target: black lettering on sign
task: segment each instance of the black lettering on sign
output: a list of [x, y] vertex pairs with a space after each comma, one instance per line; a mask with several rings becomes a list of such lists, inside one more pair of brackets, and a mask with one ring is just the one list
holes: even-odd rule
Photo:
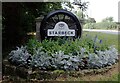
[[64, 31], [62, 31], [62, 35], [64, 35]]
[[[57, 34], [57, 31], [54, 33]], [[54, 32], [54, 31], [53, 30], [53, 32]]]
[[73, 32], [70, 33], [73, 34]]

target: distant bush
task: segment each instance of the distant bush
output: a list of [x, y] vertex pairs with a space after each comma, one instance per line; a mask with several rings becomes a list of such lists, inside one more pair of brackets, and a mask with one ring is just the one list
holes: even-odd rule
[[114, 22], [99, 22], [97, 23], [88, 23], [84, 25], [84, 28], [89, 29], [118, 29], [118, 24], [117, 24]]

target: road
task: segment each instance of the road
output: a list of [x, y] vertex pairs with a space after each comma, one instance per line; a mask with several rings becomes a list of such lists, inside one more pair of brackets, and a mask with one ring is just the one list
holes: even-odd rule
[[96, 32], [100, 32], [110, 34], [114, 34], [118, 35], [119, 34], [120, 36], [120, 31], [114, 30], [105, 30], [93, 29], [83, 29], [83, 31]]

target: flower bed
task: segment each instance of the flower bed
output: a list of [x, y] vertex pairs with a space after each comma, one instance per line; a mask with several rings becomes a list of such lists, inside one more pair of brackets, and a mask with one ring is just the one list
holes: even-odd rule
[[30, 40], [27, 44], [27, 46], [25, 46], [17, 47], [17, 50], [13, 50], [9, 55], [10, 55], [9, 60], [12, 64], [21, 66], [29, 68], [38, 68], [41, 70], [73, 70], [90, 69], [96, 69], [103, 68], [107, 66], [110, 66], [114, 64], [118, 61], [118, 53], [116, 49], [112, 46], [108, 46], [106, 42], [102, 40], [99, 40], [96, 35], [95, 38], [91, 38], [90, 36], [86, 35], [86, 37], [79, 39], [71, 40], [73, 39], [68, 38], [67, 40], [58, 38], [57, 40], [45, 40], [41, 43], [34, 39]]
[[42, 80], [43, 79], [54, 79], [60, 76], [61, 75], [81, 76], [82, 76], [86, 75], [84, 74], [99, 73], [103, 73], [107, 71], [112, 68], [113, 64], [116, 64], [118, 61], [118, 54], [117, 49], [114, 48], [114, 46], [109, 46], [105, 41], [100, 39], [100, 41], [96, 36], [93, 38], [88, 35], [87, 34], [84, 38], [78, 39], [60, 39], [60, 38], [52, 40], [45, 40], [41, 42], [38, 42], [38, 41], [34, 39], [30, 39], [26, 46], [17, 47], [17, 49], [10, 52], [8, 61], [11, 63], [9, 65], [7, 64], [4, 65], [4, 70], [6, 74], [11, 74], [7, 72], [11, 71], [15, 76], [25, 77], [29, 79], [34, 79], [34, 78]]
[[[97, 54], [93, 53], [88, 54], [87, 56], [83, 56], [80, 54], [81, 52], [76, 55], [71, 55], [73, 54], [67, 55], [65, 55], [64, 52], [61, 51], [57, 52], [56, 53], [51, 55], [51, 56], [46, 53], [40, 50], [42, 49], [40, 47], [36, 52], [36, 54], [32, 56], [31, 53], [30, 55], [26, 49], [26, 47], [22, 47], [15, 50], [10, 53], [11, 57], [10, 56], [9, 60], [12, 64], [26, 67], [31, 68], [38, 68], [42, 70], [55, 70], [59, 69], [66, 70], [74, 70], [87, 69], [85, 68], [90, 69], [97, 69], [102, 68], [108, 66], [110, 66], [114, 64], [118, 61], [118, 56], [117, 51], [116, 49], [112, 47], [108, 50], [104, 51], [97, 51]], [[84, 50], [83, 48], [80, 50]]]

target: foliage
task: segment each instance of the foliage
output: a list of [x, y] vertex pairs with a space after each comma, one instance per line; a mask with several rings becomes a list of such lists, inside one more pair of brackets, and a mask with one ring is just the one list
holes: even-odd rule
[[[84, 48], [81, 48], [80, 52], [79, 50], [77, 54], [78, 55], [73, 55], [71, 54], [65, 55], [64, 52], [60, 51], [53, 54], [51, 55], [53, 56], [49, 56], [47, 52], [42, 51], [42, 47], [40, 47], [36, 50], [35, 51], [35, 55], [34, 53], [32, 57], [26, 50], [25, 47], [22, 47], [15, 50], [10, 53], [11, 56], [10, 57], [11, 62], [18, 63], [20, 63], [18, 64], [24, 66], [28, 65], [28, 67], [37, 68], [41, 69], [42, 70], [54, 70], [58, 69], [67, 70], [77, 70], [87, 68], [101, 68], [107, 66], [111, 66], [111, 65], [116, 63], [118, 59], [117, 49], [116, 51], [116, 49], [112, 47], [108, 50], [104, 51], [97, 51], [97, 54], [93, 53], [89, 53], [88, 56], [85, 56], [84, 51], [85, 53]], [[29, 58], [30, 57], [32, 58]]]
[[[105, 33], [96, 33], [96, 32], [83, 32], [83, 35], [82, 35], [83, 37], [86, 36], [86, 34], [90, 34], [93, 37], [97, 35], [99, 39], [104, 39], [107, 42], [108, 45], [116, 45], [117, 46], [118, 45], [118, 36], [115, 35], [112, 35], [112, 34], [105, 34]], [[97, 79], [96, 77], [95, 80], [97, 81], [97, 80], [100, 80], [100, 81], [116, 81], [119, 80], [120, 81], [119, 79], [120, 78], [120, 74], [116, 74], [116, 75], [114, 75], [115, 73], [112, 75], [112, 77], [111, 77], [111, 74], [110, 77], [104, 79], [105, 76], [103, 77], [103, 79], [101, 78], [101, 75], [100, 75], [100, 79], [99, 78]], [[85, 81], [85, 80], [83, 80], [80, 78], [79, 77], [74, 77], [74, 78], [73, 77], [68, 77], [66, 79], [70, 81], [70, 80], [72, 81], [75, 80], [75, 81]], [[57, 72], [57, 73], [64, 73], [64, 71], [59, 69], [59, 70], [54, 70], [55, 72]], [[94, 56], [94, 55], [98, 57], [98, 55], [97, 54], [91, 54], [92, 55]], [[103, 51], [99, 51], [102, 52], [101, 54], [102, 55], [102, 54], [105, 54], [105, 52], [103, 53]], [[109, 54], [112, 53], [114, 51], [110, 52], [110, 50], [109, 51], [110, 52]], [[111, 48], [108, 49], [112, 49], [112, 48], [114, 49], [112, 46]], [[114, 55], [112, 56], [112, 54], [111, 55], [112, 57], [114, 57]], [[99, 68], [94, 66], [95, 68]], [[61, 80], [61, 78], [57, 78]], [[97, 60], [100, 60], [96, 58]], [[92, 60], [93, 62], [94, 60]], [[13, 50], [16, 51], [16, 50]], [[9, 55], [12, 56], [12, 55]], [[99, 61], [96, 61], [99, 62]], [[117, 73], [117, 70], [116, 70]], [[119, 77], [118, 76], [119, 75]], [[106, 40], [105, 39], [106, 39]], [[116, 47], [117, 48], [117, 47]], [[115, 53], [116, 54], [116, 53]], [[90, 55], [90, 54], [89, 54]], [[71, 55], [70, 55], [71, 56]], [[104, 55], [103, 55], [104, 56]], [[106, 56], [106, 55], [105, 55]], [[116, 55], [115, 55], [116, 56]], [[108, 57], [108, 56], [107, 56]], [[98, 64], [98, 63], [97, 63]], [[64, 77], [63, 77], [64, 78]], [[63, 79], [62, 80], [63, 80]]]
[[114, 47], [110, 47], [110, 49], [105, 51], [97, 51], [97, 54], [91, 54], [87, 57], [89, 57], [88, 63], [89, 61], [89, 67], [94, 68], [98, 68], [114, 65], [112, 64], [116, 63], [116, 60], [118, 60], [118, 55], [117, 51]]
[[34, 68], [38, 68], [44, 70], [76, 70], [88, 68], [101, 68], [115, 64], [118, 60], [118, 54], [117, 50], [113, 47], [109, 47], [105, 41], [104, 40], [100, 40], [99, 41], [98, 36], [92, 37], [90, 35], [86, 34], [83, 34], [86, 36], [84, 36], [80, 39], [71, 40], [69, 37], [68, 40], [59, 38], [56, 40], [45, 40], [41, 42], [38, 42], [38, 41], [34, 39], [30, 39], [28, 43], [27, 42], [27, 47], [23, 47], [19, 48], [16, 50], [11, 51], [10, 56], [10, 61], [14, 63], [19, 63], [19, 65], [26, 66]]
[[29, 53], [34, 54], [36, 49], [39, 49], [37, 48], [41, 47], [41, 43], [38, 43], [40, 42], [34, 39], [29, 39], [28, 43], [27, 44], [27, 48], [29, 52]]
[[85, 23], [84, 28], [91, 29], [119, 29], [119, 23], [115, 22], [114, 21], [113, 17], [108, 17], [104, 18], [101, 22], [97, 22], [97, 24], [94, 18], [87, 18], [85, 21], [86, 25]]
[[102, 22], [113, 22], [114, 21], [113, 17], [107, 17], [103, 19]]
[[[77, 5], [79, 9], [80, 7], [80, 10], [85, 11], [86, 11], [88, 7], [88, 3], [90, 2], [84, 2], [80, 0], [75, 0], [71, 2], [63, 2], [62, 5], [64, 5], [64, 8], [71, 11], [75, 8], [74, 7], [73, 5]], [[66, 7], [65, 8], [65, 6], [66, 6]]]
[[88, 3], [90, 2], [81, 2], [81, 0], [74, 0], [73, 4], [78, 6], [78, 9], [79, 7], [82, 11], [86, 11], [87, 7], [88, 9]]
[[81, 10], [76, 10], [78, 11], [73, 12], [77, 17], [80, 21], [83, 21], [87, 19], [85, 19], [86, 15], [84, 14], [83, 13]]
[[51, 55], [53, 56], [49, 56], [45, 53], [40, 51], [37, 51], [37, 55], [36, 53], [35, 56], [32, 57], [31, 65], [37, 67], [39, 67], [41, 69], [46, 69], [44, 70], [48, 69], [46, 70], [51, 69], [56, 69], [71, 70], [78, 69], [78, 65], [81, 64], [80, 59], [79, 61], [79, 57], [71, 56], [67, 55], [63, 55], [65, 54], [61, 51], [57, 52], [54, 54]]
[[117, 29], [118, 28], [118, 24], [117, 24], [114, 22], [100, 22], [96, 23], [86, 23], [84, 26], [84, 28], [91, 29]]
[[27, 59], [32, 55], [30, 54], [29, 54], [26, 48], [26, 47], [21, 46], [20, 48], [18, 47], [17, 46], [17, 50], [10, 51], [12, 52], [9, 54], [10, 56], [9, 60], [14, 64], [17, 65], [26, 65], [27, 63]]
[[86, 20], [86, 23], [96, 23], [95, 19], [90, 17], [89, 16]]
[[74, 6], [70, 3], [72, 2], [62, 2], [63, 8], [64, 9], [69, 10], [67, 11], [72, 11], [73, 8], [74, 10]]
[[[65, 9], [72, 12], [77, 16], [80, 21], [82, 20], [83, 25], [84, 23], [85, 18], [87, 15], [83, 13], [88, 9], [88, 5], [90, 5], [88, 3], [90, 2], [87, 2], [79, 0], [74, 0], [70, 2], [64, 2], [62, 3], [63, 7], [63, 9]], [[77, 10], [73, 10], [76, 9], [74, 7], [75, 5], [79, 8]]]
[[56, 40], [43, 40], [40, 44], [40, 42], [34, 39], [30, 39], [28, 43], [27, 42], [27, 47], [30, 53], [34, 54], [35, 49], [37, 49], [39, 47], [44, 47], [41, 49], [45, 52], [49, 52], [47, 53], [50, 55], [61, 50], [62, 51], [66, 54], [69, 54], [70, 53], [75, 55], [79, 50], [81, 47], [86, 49], [86, 51], [87, 49], [86, 54], [89, 52], [92, 53], [97, 51], [99, 50], [103, 51], [107, 49], [108, 49], [108, 47], [107, 43], [103, 40], [99, 40], [97, 36], [96, 35], [93, 39], [90, 35], [85, 34], [87, 35], [81, 38], [82, 39], [77, 39], [73, 40], [70, 38], [66, 39], [68, 40], [59, 38], [55, 41]]
[[16, 2], [14, 3], [2, 3], [2, 10], [3, 8], [2, 15], [2, 23], [4, 28], [3, 39], [4, 37], [3, 42], [3, 47], [7, 46], [5, 45], [10, 45], [15, 46], [19, 44], [24, 44], [22, 43], [26, 42], [27, 38], [27, 33], [33, 31], [31, 32], [35, 31], [35, 18], [46, 15], [48, 13], [54, 10], [61, 9], [62, 9], [61, 4], [61, 2], [46, 2], [48, 3], [42, 2], [33, 2], [35, 3], [31, 2], [27, 3], [22, 2], [18, 3]]

